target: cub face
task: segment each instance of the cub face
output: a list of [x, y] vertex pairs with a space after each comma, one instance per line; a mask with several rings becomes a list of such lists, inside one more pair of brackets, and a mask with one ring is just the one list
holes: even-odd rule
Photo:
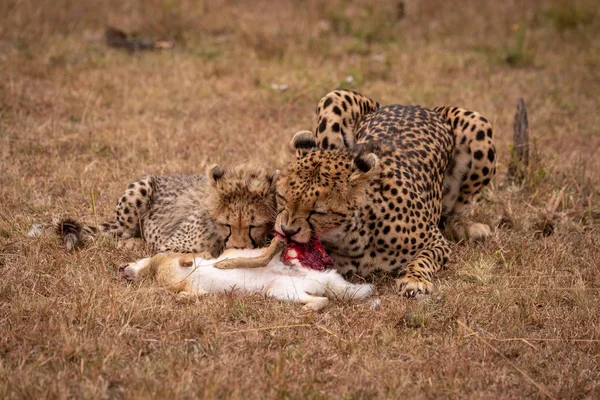
[[314, 235], [320, 238], [343, 230], [345, 225], [352, 221], [357, 204], [364, 199], [365, 189], [378, 169], [378, 159], [375, 154], [353, 149], [324, 150], [317, 147], [314, 135], [308, 131], [297, 132], [289, 145], [296, 153], [296, 160], [285, 168], [279, 178], [276, 190], [277, 195], [278, 213], [275, 225], [276, 232], [297, 243], [307, 243]]
[[255, 248], [264, 247], [273, 230], [276, 213], [275, 187], [278, 171], [271, 173], [262, 168], [249, 164], [243, 164], [225, 169], [215, 164], [207, 169], [207, 174], [210, 185], [210, 192], [208, 203], [209, 213], [225, 243], [225, 248]]

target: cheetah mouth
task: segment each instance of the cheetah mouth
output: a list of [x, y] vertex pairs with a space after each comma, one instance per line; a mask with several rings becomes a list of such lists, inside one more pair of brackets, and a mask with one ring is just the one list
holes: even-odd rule
[[301, 243], [290, 240], [279, 234], [277, 232], [275, 236], [286, 243], [286, 245], [281, 255], [282, 261], [287, 264], [289, 264], [293, 261], [298, 261], [302, 267], [315, 270], [322, 271], [332, 268], [334, 261], [326, 252], [320, 240], [315, 235], [307, 243]]

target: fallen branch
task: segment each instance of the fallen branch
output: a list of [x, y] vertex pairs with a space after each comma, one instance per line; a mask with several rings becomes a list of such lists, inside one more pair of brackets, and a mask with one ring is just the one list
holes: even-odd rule
[[508, 180], [520, 182], [525, 178], [525, 172], [529, 164], [529, 129], [527, 112], [523, 98], [519, 98], [517, 105], [517, 110], [515, 115], [512, 152], [511, 159], [508, 170]]
[[110, 26], [105, 28], [105, 40], [108, 46], [117, 48], [121, 48], [133, 53], [137, 51], [170, 49], [174, 47], [173, 42], [164, 40], [157, 40], [138, 38], [133, 35], [128, 34], [121, 30]]

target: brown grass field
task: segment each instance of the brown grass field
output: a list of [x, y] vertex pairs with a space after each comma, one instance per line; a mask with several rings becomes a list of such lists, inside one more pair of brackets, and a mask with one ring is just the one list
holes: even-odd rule
[[[0, 398], [482, 398], [600, 398], [600, 9], [597, 1], [404, 1], [358, 1], [131, 1], [7, 0], [0, 2]], [[385, 279], [377, 286], [381, 307], [372, 309], [368, 303], [334, 304], [322, 312], [304, 315], [298, 306], [256, 296], [207, 296], [196, 303], [180, 304], [172, 293], [150, 284], [130, 285], [118, 279], [116, 267], [147, 252], [118, 249], [113, 240], [102, 240], [67, 254], [49, 228], [39, 237], [27, 236], [32, 223], [48, 224], [55, 216], [76, 216], [93, 223], [112, 216], [115, 201], [128, 182], [145, 173], [203, 172], [207, 165], [253, 159], [278, 168], [288, 162], [287, 144], [295, 131], [315, 128], [315, 108], [320, 97], [337, 87], [352, 88], [386, 104], [457, 105], [477, 110], [494, 122], [499, 158], [498, 175], [473, 208], [479, 219], [495, 228], [491, 240], [481, 244], [456, 244], [449, 267], [435, 277], [436, 292], [422, 300], [401, 299]], [[531, 161], [523, 184], [507, 184], [506, 173], [510, 159], [514, 116], [518, 97], [526, 98], [532, 137]], [[172, 39], [176, 45], [172, 50], [132, 53], [105, 46], [103, 34], [107, 24], [147, 37]]]

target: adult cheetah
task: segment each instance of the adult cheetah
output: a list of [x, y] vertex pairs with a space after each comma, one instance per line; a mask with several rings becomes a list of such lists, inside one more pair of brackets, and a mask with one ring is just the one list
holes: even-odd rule
[[[445, 172], [443, 184], [443, 207], [441, 225], [448, 228], [444, 231], [457, 240], [478, 240], [487, 238], [492, 233], [488, 225], [473, 222], [468, 217], [468, 206], [483, 187], [489, 184], [496, 171], [496, 153], [492, 135], [492, 127], [489, 121], [479, 113], [467, 109], [455, 107], [434, 107], [433, 111], [441, 115], [448, 125], [454, 137], [454, 147], [449, 164]], [[317, 145], [325, 149], [333, 149], [343, 147], [351, 147], [358, 141], [357, 129], [363, 117], [381, 107], [380, 103], [358, 93], [346, 90], [339, 90], [330, 93], [321, 99], [317, 108], [317, 126], [315, 133]], [[427, 129], [423, 126], [415, 126], [415, 121], [404, 121], [407, 128]]]
[[[452, 108], [442, 108], [435, 111], [417, 106], [390, 105], [382, 107], [371, 99], [354, 92], [334, 91], [323, 97], [318, 106], [318, 126], [315, 134], [309, 131], [299, 132], [292, 138], [291, 147], [296, 150], [297, 158], [283, 170], [277, 185], [278, 211], [275, 230], [290, 240], [305, 243], [314, 235], [319, 237], [334, 260], [337, 269], [347, 276], [355, 273], [365, 276], [377, 271], [386, 271], [397, 277], [397, 284], [402, 293], [408, 296], [430, 292], [432, 288], [432, 275], [447, 262], [450, 249], [438, 226], [443, 213], [452, 218], [456, 232], [465, 236], [486, 236], [485, 229], [453, 213], [463, 211], [464, 205], [492, 174], [495, 155], [488, 123], [477, 114]], [[486, 145], [488, 149], [488, 175], [484, 176], [478, 155]], [[475, 140], [486, 144], [474, 143], [469, 137], [474, 124]], [[462, 153], [473, 154], [473, 160], [467, 160]], [[480, 127], [484, 137], [480, 139]]]

